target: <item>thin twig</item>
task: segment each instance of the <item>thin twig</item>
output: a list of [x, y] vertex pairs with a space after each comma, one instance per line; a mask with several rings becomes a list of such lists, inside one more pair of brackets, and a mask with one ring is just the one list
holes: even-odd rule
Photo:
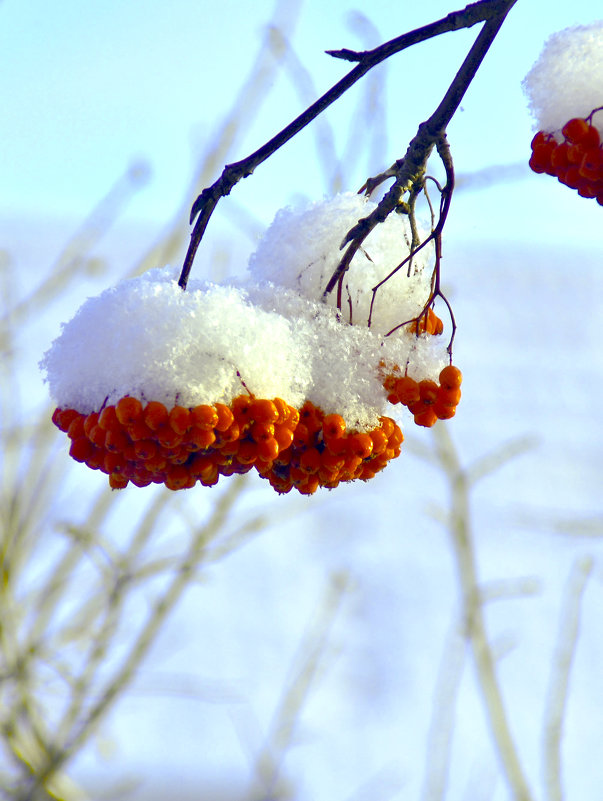
[[555, 656], [553, 660], [545, 710], [544, 733], [544, 761], [545, 785], [547, 796], [551, 801], [561, 801], [564, 797], [561, 776], [561, 744], [564, 720], [569, 688], [570, 673], [576, 650], [580, 624], [581, 605], [587, 581], [593, 569], [594, 559], [590, 556], [577, 558], [573, 564], [567, 584], [559, 625], [559, 630]]
[[450, 532], [463, 594], [463, 603], [467, 637], [471, 647], [491, 733], [497, 749], [501, 766], [515, 801], [534, 801], [519, 759], [517, 747], [513, 739], [496, 674], [495, 661], [487, 636], [478, 581], [470, 519], [470, 495], [471, 485], [466, 471], [461, 466], [458, 455], [446, 426], [435, 427], [436, 444], [439, 460], [450, 482], [451, 498]]
[[[511, 8], [517, 0], [510, 0], [499, 6], [498, 13], [486, 21], [459, 70], [437, 108], [427, 121], [420, 124], [417, 133], [409, 145], [404, 158], [397, 161], [387, 170], [379, 176], [368, 180], [363, 188], [368, 195], [383, 181], [393, 177], [395, 181], [374, 210], [350, 229], [342, 241], [341, 248], [347, 247], [323, 292], [323, 300], [338, 286], [337, 306], [341, 310], [340, 299], [341, 278], [350, 266], [352, 259], [371, 231], [401, 205], [404, 195], [415, 186], [422, 189], [427, 162], [435, 146], [444, 140], [446, 129]], [[453, 331], [449, 347], [450, 351], [456, 328], [450, 305], [442, 295], [452, 317]], [[432, 233], [431, 238], [435, 239], [438, 248], [437, 239]]]
[[39, 789], [44, 787], [92, 734], [117, 697], [133, 679], [137, 670], [154, 642], [166, 617], [172, 610], [189, 584], [191, 576], [197, 569], [209, 542], [221, 531], [244, 487], [244, 482], [235, 479], [215, 504], [210, 520], [194, 534], [187, 550], [165, 590], [150, 610], [146, 621], [120, 666], [99, 694], [98, 699], [90, 708], [71, 733], [69, 739], [51, 753], [45, 764], [30, 779], [28, 790], [20, 797], [20, 801], [35, 801]]
[[[411, 46], [447, 32], [467, 28], [484, 21], [498, 22], [496, 33], [507, 12], [517, 0], [481, 0], [432, 23], [402, 35], [370, 51], [356, 54], [357, 66], [282, 130], [257, 150], [244, 159], [225, 166], [221, 176], [216, 182], [202, 191], [193, 204], [190, 216], [191, 224], [196, 220], [178, 284], [185, 290], [195, 255], [210, 219], [220, 199], [228, 195], [240, 180], [252, 174], [255, 169], [323, 112], [371, 69], [393, 55]], [[436, 116], [437, 134], [446, 126]], [[457, 107], [461, 99], [464, 89], [456, 101]], [[440, 108], [435, 113], [444, 116]], [[329, 51], [331, 55], [336, 55], [338, 51]]]

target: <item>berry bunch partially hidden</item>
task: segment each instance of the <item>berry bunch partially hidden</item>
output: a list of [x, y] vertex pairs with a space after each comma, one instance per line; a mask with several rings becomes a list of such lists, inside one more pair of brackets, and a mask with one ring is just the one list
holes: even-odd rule
[[562, 127], [563, 141], [558, 142], [554, 134], [540, 131], [535, 135], [531, 143], [532, 153], [529, 165], [534, 172], [546, 174], [557, 177], [560, 182], [577, 191], [580, 196], [587, 198], [595, 198], [599, 204], [603, 206], [603, 148], [598, 129], [591, 124], [592, 112], [589, 118], [573, 118]]
[[230, 405], [219, 403], [188, 408], [177, 405], [169, 410], [161, 403], [151, 401], [144, 405], [135, 397], [123, 396], [116, 405], [85, 415], [73, 409], [55, 409], [52, 422], [71, 439], [70, 455], [75, 460], [107, 474], [112, 489], [123, 489], [130, 483], [142, 488], [156, 482], [174, 490], [191, 488], [198, 482], [207, 487], [216, 484], [221, 476], [245, 473], [254, 468], [281, 494], [294, 488], [303, 494], [313, 494], [319, 486], [334, 488], [340, 483], [357, 479], [368, 480], [399, 455], [403, 434], [391, 418], [381, 417], [379, 426], [366, 433], [347, 432], [344, 419], [337, 414], [324, 415], [321, 409], [306, 401], [299, 411], [279, 398], [270, 400], [244, 395], [234, 399]]
[[408, 408], [414, 417], [414, 422], [418, 425], [429, 427], [433, 426], [437, 420], [445, 420], [454, 417], [461, 395], [462, 373], [456, 366], [450, 365], [442, 369], [439, 375], [439, 384], [432, 380], [426, 379], [418, 381], [400, 373], [399, 369], [388, 375], [384, 381], [384, 386], [388, 394], [388, 401], [393, 404], [400, 403]]

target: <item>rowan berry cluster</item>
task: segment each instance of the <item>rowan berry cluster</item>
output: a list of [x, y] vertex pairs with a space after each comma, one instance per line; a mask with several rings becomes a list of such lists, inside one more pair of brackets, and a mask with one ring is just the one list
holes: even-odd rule
[[445, 420], [454, 417], [461, 395], [462, 373], [457, 367], [450, 365], [442, 369], [439, 375], [439, 383], [428, 379], [417, 381], [406, 375], [402, 375], [398, 367], [384, 379], [384, 386], [388, 394], [388, 401], [393, 404], [400, 403], [408, 408], [414, 417], [414, 421], [418, 426], [431, 427], [439, 420]]
[[540, 131], [534, 137], [531, 144], [532, 152], [529, 165], [534, 172], [546, 174], [557, 177], [560, 182], [577, 191], [580, 196], [587, 198], [595, 198], [599, 204], [603, 206], [603, 147], [598, 129], [592, 125], [592, 113], [586, 118], [572, 118], [562, 128], [563, 141], [558, 141], [554, 134]]
[[378, 426], [367, 432], [346, 432], [345, 420], [338, 414], [324, 415], [321, 409], [308, 401], [298, 410], [279, 398], [270, 400], [244, 395], [235, 398], [230, 405], [218, 403], [187, 408], [177, 405], [169, 410], [161, 403], [152, 401], [143, 406], [140, 400], [129, 396], [121, 398], [116, 405], [85, 415], [73, 409], [55, 409], [52, 422], [71, 439], [70, 454], [73, 459], [108, 474], [112, 489], [123, 489], [130, 483], [142, 488], [156, 482], [174, 490], [190, 488], [198, 482], [211, 487], [223, 476], [246, 473], [254, 468], [281, 494], [294, 488], [303, 494], [313, 494], [319, 486], [334, 488], [340, 483], [357, 479], [368, 480], [399, 455], [403, 434], [391, 418], [382, 417]]

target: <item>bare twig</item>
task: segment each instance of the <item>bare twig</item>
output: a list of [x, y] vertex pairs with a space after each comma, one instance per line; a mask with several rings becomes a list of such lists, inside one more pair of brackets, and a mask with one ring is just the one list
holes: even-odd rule
[[118, 696], [132, 680], [136, 672], [155, 640], [167, 615], [171, 612], [185, 590], [204, 555], [207, 546], [222, 529], [243, 489], [244, 481], [235, 479], [217, 502], [207, 523], [194, 532], [188, 548], [164, 591], [151, 607], [146, 621], [121, 664], [99, 693], [97, 698], [83, 716], [73, 723], [70, 733], [61, 744], [55, 745], [30, 779], [27, 790], [19, 797], [20, 801], [36, 801], [40, 789], [46, 787], [53, 777], [75, 754], [84, 742], [89, 739]]
[[[446, 127], [452, 118], [515, 0], [498, 7], [498, 13], [487, 20], [439, 105], [429, 119], [421, 124], [403, 159], [398, 160], [387, 170], [376, 177], [368, 180], [361, 190], [369, 194], [381, 183], [391, 177], [396, 180], [373, 211], [350, 229], [344, 238], [341, 247], [347, 248], [323, 291], [323, 299], [338, 286], [337, 307], [341, 310], [341, 287], [343, 276], [348, 269], [357, 251], [374, 228], [381, 223], [396, 209], [404, 209], [403, 196], [415, 188], [422, 189], [425, 178], [426, 164], [435, 146], [445, 166], [452, 164], [445, 136]], [[437, 294], [443, 299], [449, 310], [453, 327], [451, 339], [448, 347], [450, 353], [456, 327], [451, 307], [439, 288], [439, 261], [441, 250], [441, 232], [449, 207], [453, 184], [449, 184], [445, 213], [441, 212], [437, 228], [424, 243], [433, 240], [436, 246], [436, 270]], [[426, 307], [433, 301], [433, 294]], [[398, 269], [409, 260], [405, 259]], [[415, 254], [411, 249], [410, 259]]]
[[463, 469], [450, 435], [445, 426], [434, 429], [439, 460], [450, 482], [451, 500], [450, 530], [463, 596], [463, 605], [466, 624], [466, 635], [471, 647], [490, 728], [502, 768], [514, 801], [532, 801], [533, 797], [527, 782], [511, 732], [496, 674], [495, 659], [487, 637], [476, 568], [470, 518], [470, 482], [467, 471]]
[[[469, 27], [480, 22], [488, 21], [477, 40], [484, 42], [490, 34], [493, 39], [508, 12], [516, 0], [481, 0], [439, 20], [400, 36], [370, 51], [355, 54], [353, 58], [348, 58], [353, 51], [345, 51], [347, 60], [358, 60], [358, 65], [288, 125], [261, 147], [243, 160], [227, 165], [216, 182], [202, 191], [191, 208], [190, 223], [196, 220], [178, 284], [185, 290], [195, 255], [210, 219], [220, 199], [228, 195], [240, 180], [252, 174], [256, 168], [310, 123], [375, 66], [402, 50], [443, 33]], [[465, 63], [461, 68], [458, 85], [451, 87], [444, 100], [433, 116], [436, 137], [443, 131], [447, 123], [446, 114], [450, 108], [456, 109], [468, 84], [461, 86], [473, 67], [473, 75], [482, 61], [470, 55], [474, 63]], [[337, 55], [343, 51], [329, 51], [331, 55]], [[461, 71], [465, 68], [467, 74], [463, 78]], [[400, 199], [396, 198], [390, 212]], [[404, 161], [411, 164], [407, 154]], [[432, 141], [428, 146], [429, 150], [434, 146]]]
[[594, 562], [593, 557], [588, 556], [577, 559], [573, 564], [567, 584], [559, 625], [559, 631], [555, 656], [553, 660], [545, 710], [544, 731], [544, 775], [547, 797], [552, 801], [561, 801], [564, 797], [561, 776], [561, 745], [563, 726], [568, 695], [571, 668], [575, 655], [579, 632], [581, 605], [587, 581], [592, 571]]

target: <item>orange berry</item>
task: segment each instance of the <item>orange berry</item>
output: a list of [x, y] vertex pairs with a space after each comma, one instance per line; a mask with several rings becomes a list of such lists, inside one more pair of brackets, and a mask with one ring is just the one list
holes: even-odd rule
[[393, 433], [396, 427], [397, 427], [395, 423], [391, 418], [387, 417], [381, 417], [380, 419], [381, 429], [385, 435], [388, 439]]
[[294, 437], [294, 433], [288, 425], [284, 423], [277, 423], [274, 427], [274, 436], [279, 446], [280, 451], [287, 448], [292, 444]]
[[440, 420], [450, 419], [455, 416], [456, 412], [456, 406], [452, 405], [446, 405], [442, 403], [438, 400], [431, 408]]
[[86, 416], [84, 420], [84, 432], [86, 436], [90, 436], [89, 435], [91, 431], [98, 423], [98, 419], [99, 415], [95, 411]]
[[73, 418], [71, 422], [67, 431], [67, 434], [70, 439], [76, 439], [85, 435], [84, 419], [82, 415], [77, 415], [79, 416]]
[[306, 445], [308, 441], [310, 436], [310, 432], [305, 424], [300, 422], [297, 426], [294, 433], [293, 444], [298, 447]]
[[287, 418], [289, 407], [287, 403], [281, 398], [274, 398], [272, 402], [275, 406], [277, 410], [278, 416], [277, 420], [275, 422], [281, 423], [285, 422]]
[[582, 118], [572, 118], [562, 127], [562, 133], [567, 140], [572, 143], [579, 143], [588, 137], [590, 127], [588, 122]]
[[581, 176], [590, 180], [595, 181], [603, 177], [603, 149], [599, 147], [588, 149], [584, 154], [583, 158], [579, 167], [579, 172]]
[[395, 448], [400, 446], [404, 440], [404, 436], [399, 426], [394, 423], [394, 429], [391, 434], [388, 438], [388, 448]]
[[102, 471], [108, 474], [124, 472], [126, 465], [126, 461], [121, 453], [107, 452], [104, 457], [103, 463], [101, 466]]
[[130, 480], [121, 473], [111, 473], [109, 476], [109, 485], [112, 490], [120, 490], [126, 488]]
[[440, 386], [437, 397], [437, 403], [443, 406], [456, 407], [460, 401], [461, 397], [461, 392], [460, 388], [450, 389]]
[[336, 439], [344, 436], [346, 429], [346, 423], [342, 416], [338, 414], [330, 414], [325, 416], [322, 422], [322, 428], [324, 439]]
[[143, 412], [143, 418], [146, 425], [154, 431], [167, 424], [168, 420], [168, 411], [162, 402], [150, 401], [146, 406]]
[[280, 494], [285, 494], [291, 491], [293, 484], [290, 480], [278, 477], [270, 476], [269, 478], [271, 485], [276, 492]]
[[108, 451], [116, 453], [122, 453], [127, 448], [130, 443], [124, 432], [120, 430], [111, 429], [106, 432], [105, 441], [105, 447]]
[[219, 432], [223, 432], [230, 428], [234, 421], [234, 415], [231, 409], [227, 405], [220, 403], [216, 403], [215, 406], [216, 412], [218, 416], [218, 421], [215, 427]]
[[147, 438], [146, 440], [141, 440], [134, 443], [134, 450], [136, 457], [143, 460], [147, 460], [151, 459], [157, 455], [158, 449], [156, 442]]
[[423, 411], [420, 411], [414, 414], [414, 422], [418, 425], [426, 427], [430, 427], [434, 425], [438, 418], [436, 414], [433, 410], [431, 406], [427, 406]]
[[437, 397], [439, 387], [435, 382], [427, 379], [419, 381], [420, 401], [425, 405], [430, 405], [434, 403]]
[[271, 437], [258, 442], [257, 449], [258, 457], [267, 462], [271, 462], [275, 460], [279, 454], [280, 446], [278, 441], [275, 437]]
[[273, 401], [265, 399], [255, 399], [252, 403], [250, 412], [252, 419], [259, 423], [274, 424], [279, 418], [279, 411], [276, 405]]
[[216, 436], [213, 430], [195, 428], [191, 432], [189, 438], [190, 445], [198, 449], [205, 450], [211, 447], [216, 441]]
[[91, 454], [87, 457], [86, 462], [87, 466], [91, 469], [96, 470], [100, 468], [104, 463], [104, 450], [93, 445]]
[[301, 494], [310, 495], [315, 493], [319, 486], [319, 479], [313, 475], [307, 476], [306, 481], [296, 486], [298, 490]]
[[69, 452], [69, 454], [75, 461], [84, 462], [93, 454], [94, 449], [92, 444], [85, 436], [81, 436], [72, 440]]
[[460, 387], [462, 382], [462, 373], [458, 368], [452, 365], [448, 365], [440, 372], [439, 377], [440, 385], [446, 389], [456, 389]]
[[140, 421], [142, 418], [142, 404], [137, 398], [126, 396], [119, 400], [115, 408], [117, 418], [122, 426], [127, 426]]
[[213, 406], [203, 404], [195, 407], [190, 411], [191, 423], [199, 429], [213, 429], [218, 425], [219, 419], [218, 413]]
[[373, 449], [373, 441], [368, 433], [356, 433], [348, 438], [348, 452], [353, 455], [363, 459], [369, 458], [371, 456]]
[[252, 424], [249, 432], [256, 443], [274, 437], [275, 429], [274, 424], [257, 421]]
[[285, 466], [290, 464], [293, 454], [293, 448], [288, 447], [283, 449], [279, 449], [279, 452], [277, 456], [274, 460], [277, 465], [281, 466]]
[[[227, 457], [231, 457], [235, 455], [238, 451], [240, 444], [241, 440], [237, 437], [229, 441], [222, 442], [219, 446], [219, 453], [223, 456]], [[232, 428], [237, 424], [233, 424]]]
[[373, 430], [374, 431], [369, 432], [373, 445], [372, 453], [374, 456], [383, 452], [386, 448], [388, 443], [388, 439], [383, 429], [378, 428]]
[[169, 424], [175, 433], [182, 436], [186, 433], [191, 424], [191, 418], [190, 411], [186, 408], [176, 404], [169, 412], [168, 416]]
[[306, 426], [307, 429], [311, 434], [321, 429], [323, 417], [322, 411], [311, 402], [310, 401], [306, 401], [300, 410], [300, 423]]
[[305, 473], [312, 474], [318, 471], [321, 464], [321, 456], [319, 452], [316, 448], [309, 448], [301, 454], [300, 461], [300, 469]]
[[196, 454], [189, 466], [189, 473], [195, 477], [201, 477], [212, 474], [216, 466], [214, 459], [211, 455]]
[[220, 441], [224, 443], [231, 443], [238, 440], [241, 434], [241, 430], [237, 422], [233, 421], [229, 427], [225, 430], [222, 430], [220, 436]]
[[362, 464], [362, 457], [355, 454], [349, 454], [346, 458], [341, 473], [344, 480], [349, 480], [354, 477], [355, 474]]
[[174, 431], [167, 421], [156, 428], [155, 434], [158, 441], [163, 448], [171, 448], [175, 447], [181, 443], [182, 437]]
[[88, 434], [88, 439], [95, 445], [100, 448], [104, 449], [105, 445], [106, 433], [98, 424], [92, 428]]
[[561, 168], [569, 166], [568, 152], [569, 146], [568, 142], [557, 143], [551, 154], [550, 162], [557, 172]]
[[300, 414], [298, 410], [294, 407], [288, 406], [288, 412], [287, 417], [285, 421], [289, 426], [290, 428], [295, 429], [298, 424], [300, 420]]
[[408, 406], [418, 401], [420, 396], [419, 383], [408, 376], [405, 376], [397, 379], [395, 387], [395, 392], [400, 402], [406, 406]]
[[144, 465], [146, 469], [150, 472], [154, 474], [159, 473], [165, 469], [167, 465], [167, 460], [163, 454], [159, 450], [156, 455], [146, 460]]
[[231, 406], [235, 418], [242, 430], [250, 421], [251, 419], [251, 411], [253, 402], [253, 398], [248, 395], [242, 395], [233, 399]]
[[320, 455], [321, 469], [333, 473], [337, 473], [344, 467], [346, 456], [344, 453], [338, 454], [334, 454], [325, 449]]
[[99, 416], [98, 424], [103, 430], [107, 431], [111, 429], [119, 429], [121, 427], [116, 415], [116, 411], [114, 406], [107, 406], [102, 411]]
[[191, 478], [186, 468], [182, 466], [174, 466], [168, 468], [166, 471], [165, 484], [168, 489], [175, 491], [186, 488], [190, 486]]
[[213, 486], [217, 484], [219, 480], [220, 474], [216, 465], [211, 472], [207, 474], [200, 478], [200, 481], [203, 486]]
[[71, 423], [75, 418], [80, 416], [80, 413], [73, 409], [67, 409], [61, 410], [57, 409], [53, 415], [53, 421], [62, 432], [67, 432]]
[[241, 441], [237, 453], [237, 460], [243, 465], [252, 464], [256, 461], [258, 455], [257, 448], [257, 444], [254, 442], [248, 439]]
[[339, 484], [339, 478], [340, 474], [339, 471], [329, 471], [321, 467], [317, 474], [321, 485], [329, 488], [333, 488]]
[[413, 333], [418, 335], [424, 333], [439, 335], [443, 332], [443, 324], [441, 320], [430, 307], [426, 314], [422, 314], [420, 318], [409, 324], [408, 329]]
[[127, 426], [126, 430], [129, 437], [133, 442], [150, 438], [154, 435], [154, 431], [142, 419]]

